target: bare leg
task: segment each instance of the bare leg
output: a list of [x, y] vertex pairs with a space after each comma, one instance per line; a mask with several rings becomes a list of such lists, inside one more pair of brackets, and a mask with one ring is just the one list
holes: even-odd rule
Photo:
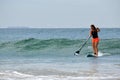
[[95, 51], [97, 57], [98, 55], [98, 46], [99, 42], [95, 42]]
[[94, 55], [96, 55], [95, 44], [95, 42], [92, 42], [92, 44]]

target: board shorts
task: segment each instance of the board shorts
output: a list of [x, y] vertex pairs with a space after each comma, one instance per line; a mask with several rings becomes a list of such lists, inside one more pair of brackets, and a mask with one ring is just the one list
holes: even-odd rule
[[99, 42], [100, 39], [98, 38], [92, 38], [92, 42]]

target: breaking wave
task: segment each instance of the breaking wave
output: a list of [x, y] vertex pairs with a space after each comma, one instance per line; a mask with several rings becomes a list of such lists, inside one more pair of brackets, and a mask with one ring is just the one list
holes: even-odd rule
[[[118, 80], [119, 79], [119, 75], [118, 77], [119, 74], [118, 74], [110, 76], [106, 74], [94, 74], [94, 76], [92, 72], [90, 73], [91, 72], [87, 73], [83, 72], [79, 73], [79, 76], [74, 74], [70, 75], [69, 74], [71, 73], [63, 73], [65, 74], [61, 73], [62, 74], [64, 75], [41, 75], [37, 76], [28, 74], [26, 74], [16, 71], [7, 71], [5, 72], [0, 72], [0, 79], [3, 80], [22, 80], [20, 79], [27, 80], [62, 80], [60, 79], [65, 80], [85, 80], [83, 79], [88, 80], [99, 80], [100, 79], [105, 80], [103, 79], [108, 80], [114, 79]], [[91, 75], [93, 76], [85, 76], [85, 74]], [[78, 74], [77, 72], [76, 74]]]
[[49, 48], [63, 48], [72, 46], [77, 44], [81, 41], [80, 40], [76, 40], [62, 39], [51, 39], [43, 40], [32, 38], [28, 38], [30, 39], [25, 39], [17, 41], [11, 42], [13, 41], [9, 42], [5, 42], [0, 44], [0, 49], [3, 48], [7, 48], [5, 47], [12, 48], [10, 47], [14, 48], [13, 47], [17, 49], [26, 50], [39, 50]]
[[[31, 51], [38, 50], [53, 49], [60, 49], [65, 48], [63, 49], [67, 48], [71, 48], [69, 49], [74, 48], [79, 49], [80, 46], [86, 41], [85, 39], [77, 40], [72, 40], [63, 38], [61, 39], [48, 39], [44, 40], [32, 38], [27, 38], [29, 39], [18, 40], [18, 41], [2, 42], [0, 44], [0, 50], [3, 49], [7, 49], [5, 48], [10, 49], [18, 50], [22, 51], [20, 50], [25, 51]], [[120, 49], [120, 39], [102, 39], [101, 41], [100, 39], [99, 49], [102, 51], [113, 52], [113, 54], [116, 50], [116, 53], [119, 53]], [[91, 40], [89, 40], [87, 44], [85, 46], [87, 49], [89, 45], [90, 47], [91, 45]]]

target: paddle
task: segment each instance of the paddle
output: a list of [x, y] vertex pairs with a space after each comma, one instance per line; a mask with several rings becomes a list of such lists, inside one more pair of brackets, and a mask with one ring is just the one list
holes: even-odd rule
[[79, 55], [82, 48], [83, 48], [91, 36], [90, 35], [80, 48], [79, 50], [74, 53], [74, 55], [76, 55], [77, 57], [78, 53]]

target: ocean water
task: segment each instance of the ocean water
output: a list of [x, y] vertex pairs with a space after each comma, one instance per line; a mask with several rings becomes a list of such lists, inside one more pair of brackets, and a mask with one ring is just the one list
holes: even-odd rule
[[92, 53], [91, 38], [87, 43], [82, 49], [79, 56], [74, 56], [74, 52], [78, 50], [83, 43], [85, 42], [89, 35], [89, 29], [85, 28], [46, 28], [39, 29], [31, 28], [18, 28], [20, 29], [14, 28], [1, 28], [0, 31], [0, 80], [120, 80], [120, 32], [120, 28], [101, 28], [101, 32], [99, 34], [100, 39], [99, 48], [99, 57], [97, 58], [87, 58], [86, 55]]

